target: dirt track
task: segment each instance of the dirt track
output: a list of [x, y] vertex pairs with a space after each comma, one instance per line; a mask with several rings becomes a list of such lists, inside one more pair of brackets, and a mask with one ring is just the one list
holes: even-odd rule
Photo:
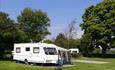
[[98, 61], [90, 60], [74, 60], [74, 62], [78, 62], [87, 63], [100, 64], [106, 64], [111, 62]]

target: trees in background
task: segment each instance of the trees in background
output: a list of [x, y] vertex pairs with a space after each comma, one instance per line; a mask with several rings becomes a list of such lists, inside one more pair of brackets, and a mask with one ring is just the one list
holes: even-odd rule
[[67, 41], [67, 38], [63, 35], [65, 34], [59, 33], [59, 35], [57, 35], [57, 36], [54, 43], [59, 46], [65, 48], [69, 47], [68, 46]]
[[[86, 45], [84, 46], [90, 47], [94, 46], [92, 47], [99, 46], [99, 44], [102, 48], [102, 53], [105, 54], [107, 49], [112, 48], [110, 47], [115, 47], [115, 30], [112, 29], [115, 28], [115, 0], [104, 0], [104, 1], [100, 3], [95, 6], [91, 5], [93, 6], [88, 7], [83, 15], [83, 24], [82, 22], [81, 27], [84, 31], [83, 40], [86, 42], [82, 43]], [[84, 40], [87, 38], [87, 41]], [[88, 39], [87, 37], [88, 35]]]
[[75, 41], [77, 34], [77, 28], [76, 23], [76, 19], [75, 19], [70, 23], [69, 23], [67, 28], [65, 32], [64, 33], [65, 39], [66, 37], [67, 47], [68, 49], [71, 48], [75, 47]]
[[66, 48], [71, 48], [76, 46], [80, 48], [80, 50], [84, 53], [89, 54], [93, 52], [94, 48], [99, 47], [101, 46], [102, 48], [102, 53], [105, 54], [108, 48], [109, 49], [115, 47], [115, 1], [113, 0], [104, 0], [104, 1], [100, 3], [95, 6], [93, 5], [87, 8], [85, 12], [82, 17], [83, 19], [83, 23], [81, 23], [80, 27], [81, 27], [83, 31], [84, 29], [84, 33], [81, 39], [75, 39], [74, 41], [73, 37], [77, 35], [77, 34], [74, 33], [75, 27], [76, 29], [75, 24], [75, 22], [70, 23], [69, 26], [68, 31], [63, 34], [62, 39], [64, 40], [59, 39], [58, 35], [56, 39], [58, 38], [60, 43], [62, 41], [64, 41], [62, 40], [66, 41], [68, 47]]
[[69, 23], [67, 28], [65, 32], [63, 33], [59, 33], [59, 36], [58, 34], [55, 40], [55, 44], [61, 47], [69, 49], [72, 48], [76, 48], [76, 40], [77, 32], [76, 23], [76, 19], [74, 20], [70, 23]]
[[[68, 48], [78, 47], [83, 53], [87, 53], [88, 54], [92, 52], [94, 47], [102, 46], [102, 53], [105, 54], [107, 49], [109, 49], [115, 47], [115, 0], [102, 0], [104, 1], [100, 3], [95, 6], [91, 5], [93, 6], [88, 7], [82, 17], [83, 19], [83, 23], [81, 23], [80, 27], [81, 27], [83, 31], [84, 29], [84, 33], [81, 39], [76, 39], [75, 36], [77, 35], [76, 24], [75, 20], [72, 21], [68, 26], [68, 28], [66, 32], [65, 33], [61, 33], [56, 37], [55, 41], [47, 40], [43, 41], [46, 43], [54, 43], [59, 46], [65, 48], [70, 49]], [[40, 10], [33, 10], [29, 8], [25, 8], [17, 18], [17, 23], [11, 19], [10, 19], [8, 14], [3, 12], [0, 12], [0, 56], [1, 54], [0, 58], [2, 57], [5, 52], [6, 51], [11, 50], [13, 49], [13, 45], [14, 43], [25, 42], [38, 42], [44, 39], [46, 35], [50, 34], [49, 30], [48, 32], [48, 28], [50, 25], [50, 20], [46, 13]]]
[[0, 12], [0, 56], [1, 54], [0, 58], [3, 58], [5, 53], [7, 53], [8, 52], [9, 54], [12, 49], [13, 51], [13, 44], [16, 43], [23, 42], [27, 42], [26, 38], [27, 40], [27, 37], [24, 32], [19, 29], [19, 24], [14, 22], [14, 20], [10, 19], [8, 14], [3, 12]]
[[[12, 34], [13, 36], [13, 31], [15, 31], [14, 23], [13, 20], [12, 20], [8, 17], [9, 15], [3, 12], [0, 12], [0, 58], [3, 56], [5, 49], [11, 49], [11, 44], [9, 43], [12, 43], [13, 38]], [[12, 41], [9, 41], [10, 40]]]
[[93, 44], [91, 36], [89, 34], [85, 34], [85, 36], [84, 34], [80, 40], [79, 38], [80, 47], [80, 51], [84, 54], [90, 54], [93, 50], [94, 45]]
[[25, 40], [22, 40], [22, 38], [24, 35], [23, 33], [23, 36], [21, 32], [20, 34], [16, 23], [11, 19], [10, 19], [8, 14], [3, 12], [0, 12], [0, 56], [1, 54], [0, 58], [3, 58], [3, 55], [7, 52], [11, 50], [13, 50], [13, 44], [20, 41], [21, 42]]
[[50, 20], [48, 16], [47, 15], [47, 14], [40, 10], [33, 10], [29, 8], [25, 8], [17, 18], [19, 25], [20, 29], [25, 32], [27, 36], [31, 43], [32, 42], [38, 42], [45, 38], [46, 35], [50, 34], [47, 28], [50, 26], [50, 22], [49, 24]]
[[5, 53], [7, 52], [11, 52], [12, 49], [13, 51], [13, 47], [14, 43], [29, 42], [30, 42], [31, 39], [34, 42], [38, 42], [42, 40], [45, 36], [49, 34], [49, 32], [47, 28], [48, 28], [50, 24], [49, 21], [50, 21], [49, 18], [46, 13], [45, 13], [40, 10], [34, 10], [34, 11], [29, 8], [26, 8], [22, 11], [21, 16], [20, 14], [17, 18], [18, 22], [16, 24], [14, 20], [10, 19], [8, 14], [3, 12], [0, 12], [0, 58], [3, 58]]

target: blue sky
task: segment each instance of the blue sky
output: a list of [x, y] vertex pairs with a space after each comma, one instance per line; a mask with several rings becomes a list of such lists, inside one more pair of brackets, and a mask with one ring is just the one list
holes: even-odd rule
[[38, 10], [40, 9], [45, 12], [46, 12], [49, 17], [51, 20], [51, 26], [49, 28], [50, 33], [51, 31], [51, 35], [47, 37], [50, 38], [56, 37], [57, 34], [61, 32], [64, 32], [66, 30], [67, 26], [72, 20], [76, 19], [77, 25], [76, 26], [78, 31], [77, 34], [78, 32], [78, 37], [80, 37], [81, 36], [83, 32], [80, 29], [79, 25], [82, 21], [82, 18], [81, 18], [84, 12], [85, 12], [85, 8], [89, 7], [91, 5], [95, 5], [103, 0], [0, 0], [0, 11], [2, 11], [8, 13], [13, 20], [16, 20], [16, 18], [21, 12], [24, 8], [28, 7], [34, 9], [38, 9]]

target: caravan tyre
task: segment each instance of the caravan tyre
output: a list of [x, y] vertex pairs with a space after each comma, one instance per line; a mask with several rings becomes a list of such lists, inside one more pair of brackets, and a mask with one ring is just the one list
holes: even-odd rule
[[29, 64], [27, 59], [25, 59], [24, 63], [27, 64]]

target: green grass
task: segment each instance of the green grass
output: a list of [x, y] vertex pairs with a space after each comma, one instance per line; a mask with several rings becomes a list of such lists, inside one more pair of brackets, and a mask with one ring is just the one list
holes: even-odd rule
[[64, 70], [115, 70], [115, 58], [79, 58], [79, 60], [90, 60], [101, 61], [112, 62], [108, 64], [97, 64], [85, 63], [81, 63], [77, 62], [73, 64], [76, 65], [71, 69], [72, 68], [67, 68]]
[[[79, 58], [79, 60], [92, 60], [101, 61], [112, 62], [108, 64], [97, 64], [85, 63], [73, 62], [74, 66], [72, 67], [64, 67], [63, 70], [115, 70], [115, 58]], [[35, 66], [22, 64], [18, 64], [13, 61], [0, 61], [0, 70], [53, 70], [55, 69], [51, 67], [47, 67], [45, 66], [46, 67], [40, 66]]]
[[0, 70], [53, 70], [53, 68], [45, 67], [39, 66], [35, 66], [22, 64], [18, 64], [13, 61], [0, 61]]

